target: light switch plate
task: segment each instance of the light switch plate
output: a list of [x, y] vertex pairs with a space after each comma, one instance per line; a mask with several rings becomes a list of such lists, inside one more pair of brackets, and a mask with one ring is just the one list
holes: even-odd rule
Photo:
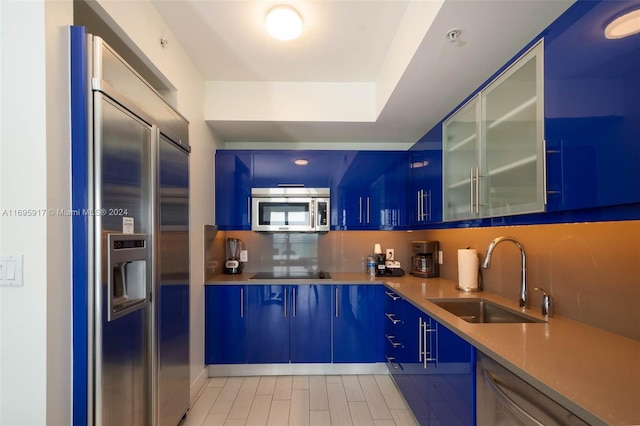
[[439, 264], [443, 264], [443, 251], [438, 251], [438, 262]]
[[4, 256], [0, 256], [0, 286], [10, 286], [12, 287], [23, 286], [23, 255], [6, 255]]

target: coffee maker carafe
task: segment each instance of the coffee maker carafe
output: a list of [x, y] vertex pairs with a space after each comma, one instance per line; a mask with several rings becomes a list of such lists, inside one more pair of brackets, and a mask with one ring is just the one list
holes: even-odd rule
[[438, 255], [439, 245], [438, 241], [412, 241], [412, 269], [411, 274], [420, 277], [439, 277], [439, 268]]
[[227, 238], [226, 245], [226, 249], [227, 259], [224, 270], [225, 274], [237, 274], [241, 273], [244, 265], [240, 260], [240, 254], [243, 248], [243, 244], [241, 240], [237, 238]]

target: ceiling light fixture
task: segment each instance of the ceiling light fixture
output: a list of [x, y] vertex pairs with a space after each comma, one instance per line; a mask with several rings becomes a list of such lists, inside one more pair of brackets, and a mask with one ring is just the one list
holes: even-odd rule
[[308, 160], [304, 159], [297, 159], [293, 162], [297, 165], [299, 165], [303, 166], [308, 164]]
[[616, 18], [605, 27], [605, 37], [608, 39], [620, 39], [640, 32], [640, 8], [626, 13]]
[[269, 10], [265, 21], [267, 33], [274, 38], [283, 41], [292, 40], [298, 38], [302, 31], [302, 19], [299, 13], [292, 7], [284, 5], [278, 5]]

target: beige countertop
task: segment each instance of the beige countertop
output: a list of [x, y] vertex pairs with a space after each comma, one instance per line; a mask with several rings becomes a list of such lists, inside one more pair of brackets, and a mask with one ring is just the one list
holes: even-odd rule
[[[407, 275], [403, 277], [369, 277], [362, 273], [332, 273], [332, 280], [303, 280], [304, 284], [323, 284], [381, 283], [387, 286], [483, 352], [591, 424], [640, 425], [640, 342], [627, 338], [557, 315], [546, 323], [488, 324], [478, 324], [468, 323], [427, 300], [429, 298], [470, 298], [481, 297], [519, 311], [516, 300], [512, 301], [486, 292], [468, 293], [457, 291], [455, 282], [440, 278], [420, 278]], [[275, 280], [250, 280], [251, 272], [237, 275], [219, 275], [208, 281], [206, 285], [225, 284], [270, 284]], [[535, 298], [526, 311], [529, 315], [543, 319], [537, 304], [539, 299]], [[294, 284], [296, 280], [282, 280], [288, 283]]]
[[[352, 272], [330, 272], [331, 279], [306, 279], [299, 281], [308, 284], [346, 284], [363, 283], [382, 284], [391, 277], [370, 277], [362, 273]], [[289, 284], [296, 284], [296, 279], [284, 279], [280, 281], [272, 279], [253, 279], [249, 278], [256, 273], [254, 272], [240, 273], [242, 274], [229, 275], [221, 274], [214, 277], [205, 283], [206, 285], [215, 284], [274, 284], [274, 280], [280, 284], [284, 283]], [[406, 277], [399, 277], [404, 279]]]

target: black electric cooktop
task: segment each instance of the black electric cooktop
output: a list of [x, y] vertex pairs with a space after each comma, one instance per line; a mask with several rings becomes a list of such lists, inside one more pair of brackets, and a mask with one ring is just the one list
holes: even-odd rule
[[320, 271], [316, 272], [259, 272], [250, 277], [250, 279], [324, 279], [331, 280], [331, 275], [327, 272]]

